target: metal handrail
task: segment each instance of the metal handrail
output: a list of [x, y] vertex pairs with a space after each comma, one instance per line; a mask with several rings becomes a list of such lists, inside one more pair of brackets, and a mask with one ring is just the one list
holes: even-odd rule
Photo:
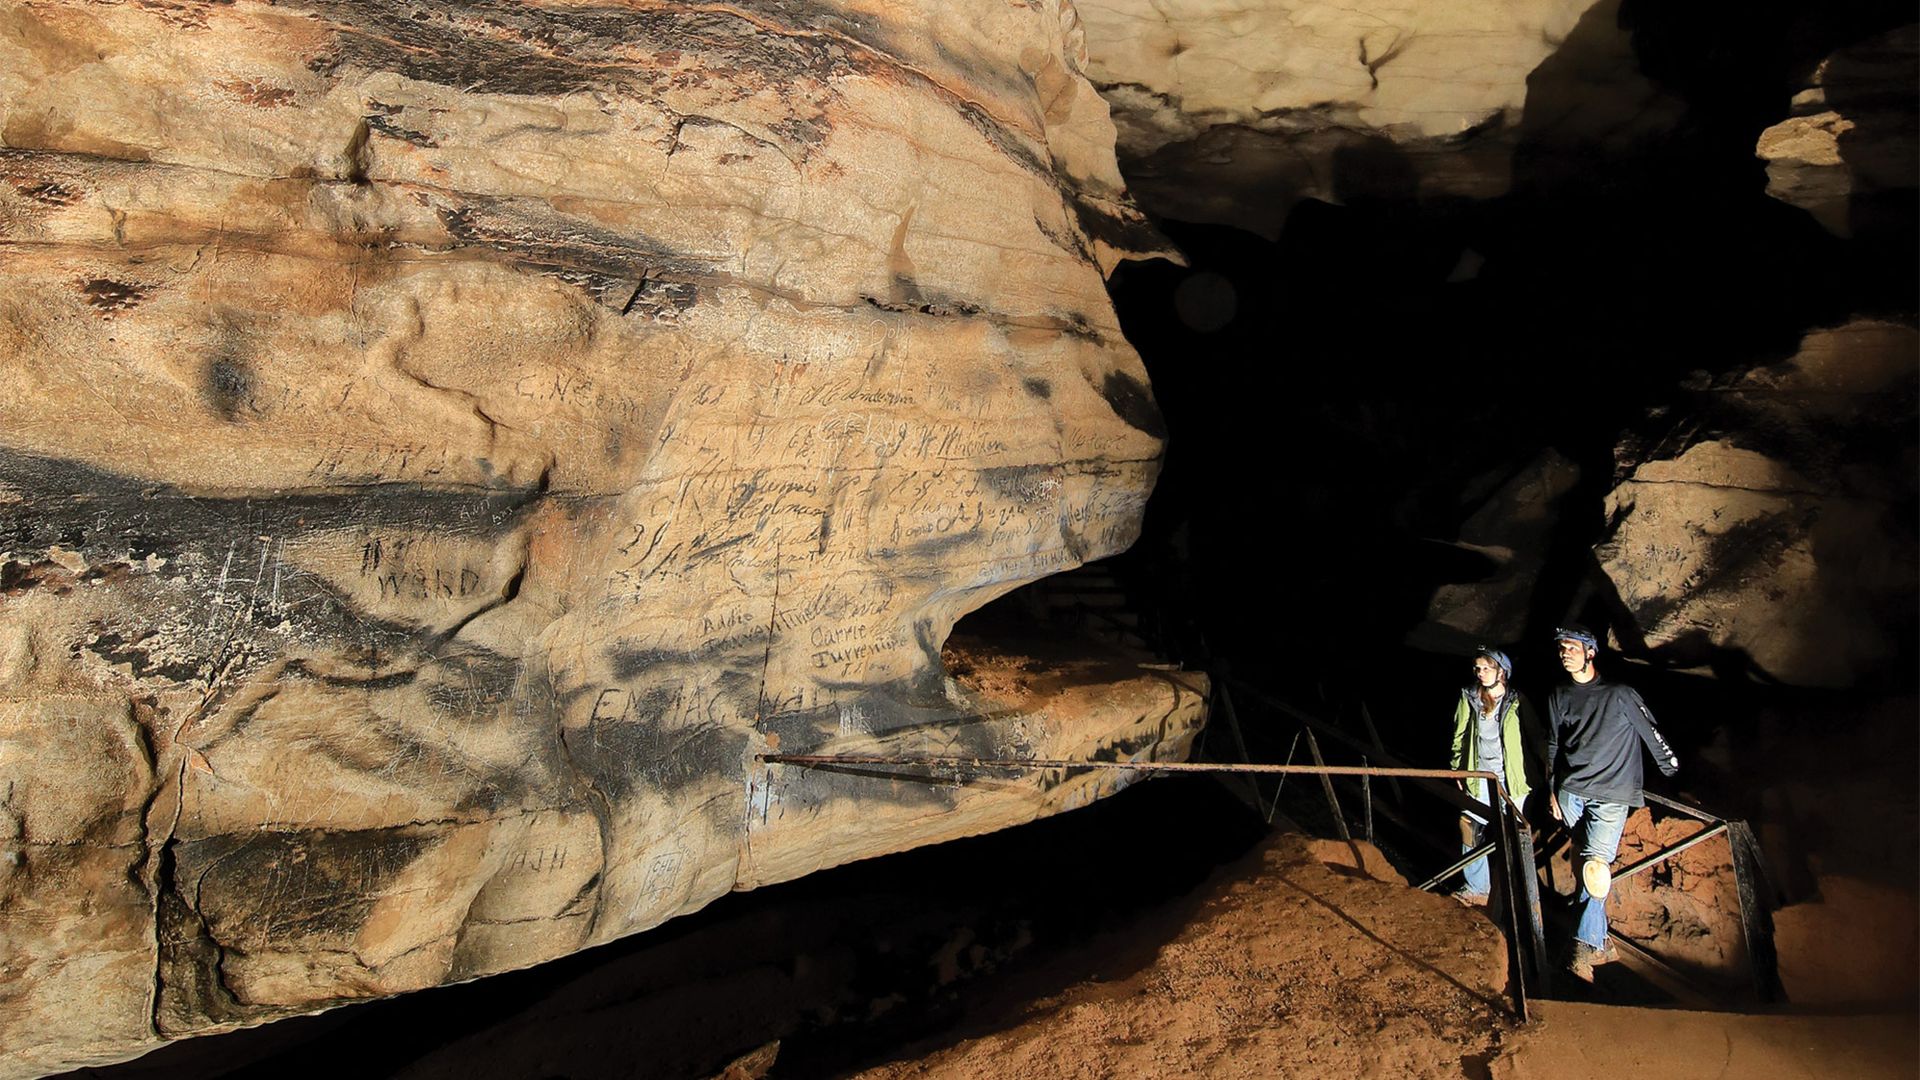
[[[803, 765], [912, 765], [942, 768], [1076, 769], [1169, 772], [1277, 774], [1308, 774], [1437, 779], [1486, 779], [1499, 786], [1500, 797], [1517, 813], [1518, 806], [1506, 794], [1503, 781], [1496, 773], [1479, 770], [1432, 769], [1408, 767], [1284, 765], [1245, 763], [1142, 762], [989, 758], [969, 756], [905, 756], [834, 754], [768, 754], [755, 755], [758, 760], [769, 763]], [[1474, 807], [1484, 811], [1488, 804], [1468, 798]]]
[[[1494, 832], [1501, 855], [1501, 874], [1506, 886], [1509, 940], [1515, 950], [1515, 996], [1523, 1019], [1527, 1016], [1526, 985], [1528, 963], [1542, 991], [1550, 979], [1538, 878], [1535, 874], [1532, 835], [1521, 810], [1498, 775], [1475, 771], [1472, 775], [1489, 778], [1497, 795], [1498, 813], [1489, 815], [1490, 804], [1473, 798], [1456, 786], [1436, 783], [1431, 776], [1416, 777], [1425, 791], [1460, 811], [1490, 818], [1497, 826]], [[1364, 757], [1370, 755], [1393, 767], [1406, 768], [1405, 764], [1377, 745], [1363, 743], [1342, 729], [1238, 679], [1218, 678], [1214, 682], [1224, 690], [1229, 684], [1234, 690], [1297, 721], [1310, 732], [1318, 731]], [[1426, 770], [1431, 775], [1466, 771]], [[1524, 940], [1527, 948], [1521, 953], [1519, 943]], [[1462, 858], [1461, 867], [1472, 860]]]
[[1459, 872], [1476, 860], [1487, 855], [1498, 845], [1493, 841], [1488, 841], [1469, 851], [1456, 861], [1417, 886], [1420, 891], [1428, 891], [1454, 874]]
[[1611, 874], [1612, 880], [1616, 882], [1639, 873], [1702, 842], [1727, 832], [1730, 825], [1723, 821], [1704, 829], [1667, 848], [1658, 851], [1632, 864], [1624, 869]]
[[[1779, 979], [1771, 915], [1758, 896], [1757, 886], [1765, 877], [1765, 864], [1747, 821], [1717, 815], [1705, 809], [1649, 791], [1643, 793], [1647, 801], [1701, 822], [1708, 827], [1611, 875], [1614, 881], [1634, 876], [1698, 844], [1724, 834], [1728, 839], [1736, 881], [1741, 927], [1751, 965], [1756, 994], [1763, 1002], [1785, 998]], [[1370, 753], [1384, 761], [1396, 761], [1379, 746], [1369, 746], [1339, 729], [1235, 679], [1235, 688], [1364, 754]], [[1537, 969], [1545, 976], [1544, 928], [1539, 919], [1537, 878], [1531, 872], [1525, 875], [1527, 899], [1533, 916]], [[1524, 850], [1524, 861], [1531, 869], [1534, 859], [1530, 834], [1525, 828], [1517, 830], [1516, 845]], [[1468, 855], [1421, 886], [1428, 889], [1464, 867], [1477, 855]], [[1429, 792], [1459, 807], [1456, 791], [1428, 788]], [[1510, 797], [1506, 802], [1516, 821], [1522, 820]], [[1491, 851], [1492, 844], [1480, 846], [1478, 852]], [[1472, 806], [1484, 809], [1484, 805], [1475, 800]]]
[[[1500, 821], [1507, 876], [1531, 879], [1531, 874], [1519, 875], [1508, 834], [1520, 810], [1507, 794], [1502, 779], [1495, 773], [1479, 770], [1430, 769], [1396, 766], [1279, 765], [1256, 763], [1128, 762], [1081, 761], [1062, 759], [1019, 759], [966, 756], [914, 756], [842, 754], [790, 754], [770, 753], [755, 755], [760, 762], [819, 768], [851, 768], [877, 766], [910, 766], [934, 769], [1012, 770], [1071, 769], [1130, 771], [1153, 773], [1317, 774], [1323, 776], [1374, 776], [1432, 780], [1484, 779], [1489, 781], [1504, 807], [1512, 811], [1493, 815]], [[1529, 1017], [1524, 965], [1516, 964], [1517, 978], [1514, 985], [1516, 1012], [1523, 1022]], [[1461, 798], [1481, 811], [1489, 810], [1489, 804], [1466, 798], [1461, 792]], [[1513, 911], [1514, 925], [1517, 930], [1520, 913]], [[1533, 903], [1533, 891], [1528, 889], [1529, 903]], [[1523, 862], [1531, 869], [1531, 857]], [[1509, 887], [1510, 907], [1514, 892]]]

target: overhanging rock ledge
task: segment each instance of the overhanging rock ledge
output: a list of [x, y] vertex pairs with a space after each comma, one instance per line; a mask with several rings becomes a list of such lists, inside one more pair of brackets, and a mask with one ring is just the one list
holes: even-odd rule
[[896, 3], [203, 3], [0, 3], [0, 591], [0, 1075], [124, 1058], [163, 1041], [524, 966], [653, 926], [725, 894], [843, 861], [1024, 821], [1103, 793], [1105, 778], [1044, 776], [954, 788], [764, 767], [769, 749], [1181, 757], [1204, 712], [1204, 679], [1089, 668], [1013, 705], [945, 676], [940, 651], [956, 618], [1010, 589], [1131, 544], [1162, 453], [1160, 417], [1102, 286], [1115, 260], [1156, 246], [1119, 182], [1107, 109], [1081, 74], [1080, 28], [1065, 1]]

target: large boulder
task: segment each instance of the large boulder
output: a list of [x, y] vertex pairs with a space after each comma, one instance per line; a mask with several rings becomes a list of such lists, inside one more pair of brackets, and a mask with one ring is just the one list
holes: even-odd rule
[[1862, 223], [1872, 224], [1880, 197], [1892, 197], [1910, 206], [1920, 186], [1920, 105], [1914, 89], [1920, 82], [1920, 25], [1909, 25], [1836, 51], [1821, 61], [1792, 99], [1791, 116], [1762, 132], [1755, 151], [1767, 164], [1769, 195], [1808, 211], [1824, 228], [1841, 237], [1851, 236]]
[[1904, 656], [1914, 625], [1916, 556], [1913, 527], [1916, 463], [1912, 416], [1920, 335], [1905, 325], [1862, 320], [1807, 334], [1797, 355], [1779, 364], [1692, 384], [1696, 402], [1660, 438], [1629, 442], [1620, 448], [1622, 478], [1607, 500], [1608, 536], [1596, 550], [1603, 570], [1619, 594], [1638, 640], [1625, 643], [1682, 663], [1807, 686], [1847, 687]]
[[1473, 0], [1435, 4], [1398, 0], [1080, 0], [1091, 60], [1089, 74], [1113, 107], [1121, 154], [1134, 191], [1151, 209], [1173, 218], [1241, 225], [1272, 238], [1299, 200], [1492, 198], [1506, 193], [1512, 181], [1515, 151], [1525, 142], [1544, 155], [1577, 153], [1590, 144], [1622, 145], [1671, 124], [1678, 109], [1640, 74], [1614, 0]]
[[646, 928], [725, 894], [865, 856], [1018, 823], [1112, 791], [1115, 775], [1049, 774], [930, 784], [871, 771], [819, 772], [758, 762], [767, 751], [1127, 757], [1183, 754], [1204, 710], [1204, 680], [1110, 666], [1074, 670], [1013, 701], [944, 676], [941, 647], [960, 615], [1027, 581], [1127, 547], [1160, 462], [1161, 421], [1104, 291], [1103, 270], [1153, 243], [1120, 186], [1106, 106], [1083, 77], [1078, 25], [1065, 1], [707, 5], [186, 1], [162, 4], [0, 3], [0, 597], [0, 1075], [122, 1057], [164, 1040], [520, 967]]

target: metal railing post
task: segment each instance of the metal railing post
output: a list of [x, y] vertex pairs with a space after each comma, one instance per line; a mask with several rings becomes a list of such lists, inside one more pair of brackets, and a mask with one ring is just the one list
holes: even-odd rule
[[1530, 1019], [1527, 995], [1527, 959], [1517, 943], [1523, 938], [1521, 927], [1521, 900], [1518, 878], [1521, 872], [1516, 864], [1515, 827], [1508, 809], [1508, 802], [1497, 781], [1490, 781], [1488, 791], [1490, 796], [1488, 808], [1492, 816], [1503, 868], [1502, 892], [1505, 897], [1511, 945], [1509, 952], [1514, 971], [1514, 994], [1517, 1014], [1523, 1023]]
[[1757, 995], [1762, 1002], [1782, 1000], [1786, 997], [1778, 973], [1778, 962], [1773, 939], [1773, 925], [1769, 908], [1760, 902], [1756, 888], [1760, 861], [1755, 839], [1746, 821], [1727, 822], [1744, 937]]
[[[1363, 831], [1365, 838], [1369, 844], [1375, 843], [1374, 820], [1370, 778], [1370, 774], [1362, 774], [1360, 778], [1363, 803]], [[1360, 761], [1363, 768], [1367, 766], [1367, 759], [1363, 756]]]
[[[1352, 838], [1351, 833], [1346, 823], [1329, 774], [1322, 770], [1320, 778], [1340, 839], [1351, 843]], [[1311, 728], [1306, 726], [1303, 731], [1307, 740], [1311, 757], [1315, 764], [1325, 770], [1326, 764], [1320, 750], [1318, 742]]]
[[[1271, 825], [1275, 816], [1287, 776], [1283, 773], [1277, 782], [1273, 798], [1266, 814], [1266, 824]], [[1300, 732], [1296, 731], [1285, 760], [1285, 764], [1291, 765], [1299, 742]]]
[[[1517, 884], [1520, 892], [1519, 898], [1526, 920], [1528, 952], [1536, 977], [1536, 993], [1549, 993], [1552, 974], [1548, 963], [1538, 878], [1536, 872], [1530, 823], [1514, 808], [1515, 820], [1513, 825]], [[1503, 811], [1516, 805], [1503, 799]]]

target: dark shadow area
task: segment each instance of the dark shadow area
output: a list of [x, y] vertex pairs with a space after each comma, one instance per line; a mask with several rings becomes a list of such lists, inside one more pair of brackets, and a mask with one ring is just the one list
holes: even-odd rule
[[[1861, 314], [1912, 322], [1920, 283], [1915, 236], [1873, 242], [1832, 237], [1803, 211], [1770, 198], [1754, 145], [1761, 130], [1785, 116], [1795, 81], [1835, 46], [1909, 17], [1884, 4], [1813, 14], [1787, 4], [1682, 8], [1631, 2], [1594, 7], [1531, 79], [1511, 195], [1485, 203], [1417, 201], [1413, 165], [1384, 139], [1343, 148], [1331, 180], [1343, 203], [1301, 202], [1274, 243], [1227, 227], [1161, 223], [1193, 265], [1125, 264], [1111, 283], [1125, 331], [1143, 355], [1172, 436], [1141, 544], [1114, 563], [1148, 605], [1174, 609], [1184, 657], [1229, 658], [1241, 673], [1310, 699], [1327, 686], [1366, 694], [1383, 714], [1442, 709], [1458, 674], [1402, 648], [1437, 586], [1486, 576], [1486, 564], [1445, 545], [1497, 481], [1550, 449], [1579, 465], [1580, 482], [1562, 501], [1520, 641], [1511, 642], [1525, 687], [1548, 684], [1557, 672], [1546, 637], [1556, 623], [1578, 617], [1604, 630], [1624, 623], [1593, 558], [1620, 441], [1639, 430], [1664, 433], [1674, 411], [1694, 404], [1682, 386], [1691, 372], [1730, 372], [1792, 356], [1805, 332]], [[1668, 109], [1671, 123], [1627, 144], [1582, 144], [1605, 125], [1570, 123], [1569, 114], [1607, 108]], [[1224, 280], [1238, 301], [1230, 322], [1193, 324], [1172, 300], [1186, 280]], [[1636, 96], [1609, 107], [1595, 73], [1602, 62], [1640, 65]], [[1694, 652], [1677, 647], [1650, 660], [1692, 663]], [[1741, 657], [1709, 657], [1729, 674], [1749, 666]]]
[[[1920, 305], [1920, 237], [1909, 221], [1836, 238], [1804, 211], [1769, 197], [1758, 135], [1787, 116], [1793, 93], [1829, 52], [1914, 18], [1895, 5], [1678, 5], [1626, 0], [1592, 7], [1530, 79], [1509, 195], [1480, 204], [1418, 198], [1415, 164], [1384, 139], [1347, 146], [1333, 158], [1338, 205], [1308, 200], [1295, 205], [1275, 242], [1220, 226], [1160, 223], [1192, 265], [1126, 264], [1111, 283], [1124, 328], [1144, 358], [1171, 434], [1167, 463], [1140, 545], [1113, 563], [1146, 607], [1161, 610], [1170, 650], [1354, 726], [1363, 703], [1390, 748], [1422, 765], [1446, 762], [1453, 696], [1467, 676], [1462, 659], [1407, 647], [1438, 586], [1487, 578], [1489, 561], [1448, 545], [1502, 483], [1551, 451], [1576, 464], [1580, 478], [1558, 503], [1518, 640], [1489, 642], [1513, 654], [1517, 686], [1539, 703], [1562, 676], [1550, 640], [1553, 627], [1574, 619], [1616, 636], [1627, 656], [1607, 652], [1602, 670], [1640, 688], [1687, 767], [1676, 784], [1649, 783], [1732, 816], [1771, 822], [1775, 900], [1811, 896], [1807, 852], [1829, 844], [1833, 866], [1909, 883], [1916, 859], [1821, 824], [1818, 809], [1780, 803], [1779, 791], [1802, 782], [1847, 806], [1841, 820], [1880, 822], [1912, 845], [1913, 799], [1822, 768], [1801, 777], [1792, 740], [1839, 726], [1883, 778], [1908, 775], [1920, 736], [1905, 726], [1858, 720], [1914, 695], [1920, 622], [1900, 597], [1862, 598], [1861, 613], [1901, 636], [1896, 658], [1848, 692], [1785, 688], [1743, 651], [1692, 638], [1651, 647], [1601, 570], [1593, 546], [1607, 534], [1604, 500], [1623, 475], [1615, 448], [1687, 434], [1686, 425], [1718, 422], [1704, 385], [1794, 355], [1805, 333], [1863, 315], [1913, 325]], [[1425, 842], [1381, 841], [1410, 876], [1442, 867], [1453, 815], [1435, 812]], [[1249, 755], [1263, 762], [1303, 754], [1282, 720], [1242, 710]], [[1238, 298], [1230, 320], [1197, 321], [1168, 298], [1201, 275]], [[1282, 811], [1326, 836], [1331, 823], [1316, 787], [1290, 785]], [[1904, 443], [1862, 460], [1911, 460], [1911, 419]], [[1641, 989], [1600, 986], [1603, 1000], [1631, 1000]], [[1730, 568], [1768, 554], [1758, 548], [1729, 554]], [[1873, 436], [1832, 431], [1837, 445]]]

